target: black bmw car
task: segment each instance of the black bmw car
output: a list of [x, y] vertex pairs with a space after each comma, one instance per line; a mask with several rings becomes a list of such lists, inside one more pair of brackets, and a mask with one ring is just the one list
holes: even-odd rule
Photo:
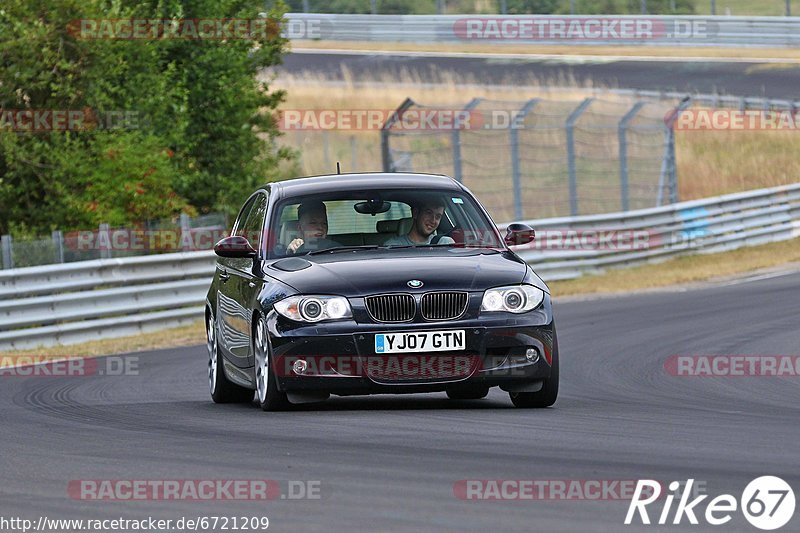
[[476, 198], [461, 184], [443, 175], [376, 173], [321, 176], [268, 184], [251, 195], [239, 213], [230, 235], [216, 244], [217, 269], [206, 302], [209, 386], [214, 402], [252, 402], [254, 393], [263, 410], [281, 410], [298, 403], [319, 402], [332, 395], [444, 392], [452, 399], [477, 399], [485, 397], [491, 387], [499, 386], [517, 407], [548, 407], [556, 401], [559, 381], [559, 353], [550, 295], [546, 284], [508, 246], [527, 244], [535, 238], [531, 227], [513, 223], [503, 236]]

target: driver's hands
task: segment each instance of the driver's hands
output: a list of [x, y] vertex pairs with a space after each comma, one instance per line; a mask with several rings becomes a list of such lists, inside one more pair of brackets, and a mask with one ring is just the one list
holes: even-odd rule
[[287, 253], [291, 253], [292, 254], [296, 253], [299, 248], [304, 244], [304, 240], [300, 238], [296, 238], [288, 245], [287, 249]]

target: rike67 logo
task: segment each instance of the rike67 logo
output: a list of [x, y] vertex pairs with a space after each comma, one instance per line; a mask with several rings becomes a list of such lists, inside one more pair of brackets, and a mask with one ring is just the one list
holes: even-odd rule
[[[723, 494], [715, 497], [706, 503], [704, 513], [701, 504], [710, 496], [701, 494], [690, 500], [694, 479], [689, 479], [685, 484], [677, 481], [671, 482], [668, 487], [670, 492], [663, 499], [663, 505], [655, 523], [662, 525], [668, 524], [679, 525], [685, 517], [691, 525], [699, 525], [698, 514], [708, 524], [716, 526], [724, 525], [731, 521], [735, 512], [740, 509], [747, 521], [753, 526], [762, 530], [775, 530], [784, 526], [792, 519], [796, 504], [794, 492], [789, 484], [782, 479], [774, 476], [763, 476], [752, 480], [745, 488], [739, 501], [731, 494]], [[662, 498], [662, 485], [656, 480], [639, 480], [625, 519], [625, 524], [630, 525], [635, 522], [636, 516], [645, 526], [652, 523], [647, 507]], [[673, 513], [672, 506], [677, 498], [678, 502]], [[685, 487], [682, 492], [678, 493], [681, 487]]]

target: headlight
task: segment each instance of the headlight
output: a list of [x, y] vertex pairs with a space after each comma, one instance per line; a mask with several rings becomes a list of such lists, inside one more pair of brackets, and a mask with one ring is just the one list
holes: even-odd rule
[[352, 312], [348, 301], [345, 297], [333, 296], [291, 296], [274, 304], [275, 311], [289, 319], [301, 322], [317, 322], [327, 320], [337, 320], [352, 317]]
[[513, 286], [501, 287], [487, 290], [484, 295], [481, 307], [481, 311], [492, 312], [501, 312], [522, 313], [530, 311], [540, 305], [544, 298], [544, 292], [538, 288], [528, 285]]

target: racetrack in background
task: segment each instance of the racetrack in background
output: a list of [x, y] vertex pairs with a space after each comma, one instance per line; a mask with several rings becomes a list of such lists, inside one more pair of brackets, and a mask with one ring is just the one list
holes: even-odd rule
[[684, 60], [654, 61], [611, 60], [593, 56], [581, 57], [580, 62], [555, 56], [549, 59], [505, 59], [474, 57], [455, 57], [405, 54], [369, 53], [335, 53], [306, 51], [287, 54], [282, 65], [275, 72], [297, 75], [307, 73], [326, 76], [334, 80], [342, 80], [342, 67], [346, 68], [354, 80], [364, 81], [373, 78], [395, 77], [398, 82], [405, 81], [409, 76], [423, 80], [436, 78], [448, 71], [460, 76], [469, 76], [481, 83], [527, 85], [534, 79], [543, 85], [561, 80], [573, 80], [577, 86], [602, 87], [695, 93], [713, 93], [795, 100], [800, 82], [800, 64], [761, 65], [757, 63], [730, 61], [719, 58], [713, 61]]

